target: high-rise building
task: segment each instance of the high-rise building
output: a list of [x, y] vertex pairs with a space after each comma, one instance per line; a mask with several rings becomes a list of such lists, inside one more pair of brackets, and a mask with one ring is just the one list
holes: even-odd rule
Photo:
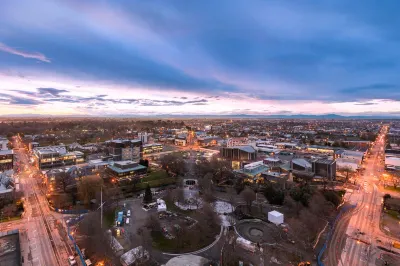
[[108, 149], [109, 155], [111, 155], [114, 161], [123, 161], [127, 160], [134, 161], [139, 161], [142, 157], [142, 141], [139, 139], [127, 140], [129, 139], [118, 139], [114, 140], [106, 141], [105, 143]]
[[0, 136], [0, 150], [8, 150], [8, 142], [9, 142], [7, 138], [3, 137]]

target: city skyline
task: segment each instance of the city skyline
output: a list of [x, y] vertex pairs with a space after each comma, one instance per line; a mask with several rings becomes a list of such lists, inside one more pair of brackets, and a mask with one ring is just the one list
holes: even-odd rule
[[158, 115], [162, 114], [181, 115], [281, 115], [308, 114], [377, 115], [398, 117], [400, 113], [399, 64], [400, 53], [397, 48], [400, 37], [397, 28], [400, 23], [394, 12], [400, 4], [396, 2], [376, 4], [372, 1], [364, 1], [362, 6], [344, 1], [311, 3], [285, 3], [269, 1], [255, 1], [250, 5], [237, 1], [229, 1], [189, 3], [182, 1], [129, 1], [30, 1], [22, 0], [17, 2], [5, 0], [0, 5], [0, 112], [4, 115], [18, 114], [33, 115]]

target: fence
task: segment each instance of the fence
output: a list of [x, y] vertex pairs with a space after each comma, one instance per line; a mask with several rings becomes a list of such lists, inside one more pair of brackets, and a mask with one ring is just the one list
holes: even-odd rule
[[69, 238], [72, 242], [76, 251], [78, 254], [81, 260], [83, 266], [86, 266], [85, 260], [82, 253], [79, 248], [75, 241], [75, 240], [71, 234], [70, 233], [69, 225], [67, 225], [67, 233]]
[[343, 207], [339, 213], [336, 217], [331, 226], [331, 229], [329, 230], [327, 238], [323, 246], [319, 252], [318, 254], [317, 261], [318, 266], [324, 266], [324, 264], [321, 260], [322, 257], [325, 250], [327, 249], [328, 243], [331, 237], [333, 232], [334, 232], [335, 226], [337, 222], [346, 211], [350, 209], [354, 208], [358, 205], [349, 205], [344, 207]]

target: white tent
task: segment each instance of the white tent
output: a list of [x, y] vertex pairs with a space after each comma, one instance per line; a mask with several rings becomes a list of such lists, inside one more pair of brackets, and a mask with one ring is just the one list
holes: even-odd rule
[[161, 199], [157, 199], [157, 211], [160, 212], [167, 211], [167, 207], [165, 201]]
[[284, 221], [284, 216], [283, 214], [278, 212], [274, 210], [275, 211], [268, 212], [268, 221], [277, 225], [282, 224]]

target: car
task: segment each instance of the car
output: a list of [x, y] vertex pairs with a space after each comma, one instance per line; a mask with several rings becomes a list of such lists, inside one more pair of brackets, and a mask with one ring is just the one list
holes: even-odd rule
[[125, 224], [129, 225], [130, 221], [130, 218], [126, 218], [126, 220]]
[[129, 209], [127, 212], [127, 217], [130, 217], [131, 215], [131, 211]]
[[68, 260], [70, 266], [75, 265], [77, 265], [77, 263], [74, 257], [75, 256], [70, 256], [69, 255]]

